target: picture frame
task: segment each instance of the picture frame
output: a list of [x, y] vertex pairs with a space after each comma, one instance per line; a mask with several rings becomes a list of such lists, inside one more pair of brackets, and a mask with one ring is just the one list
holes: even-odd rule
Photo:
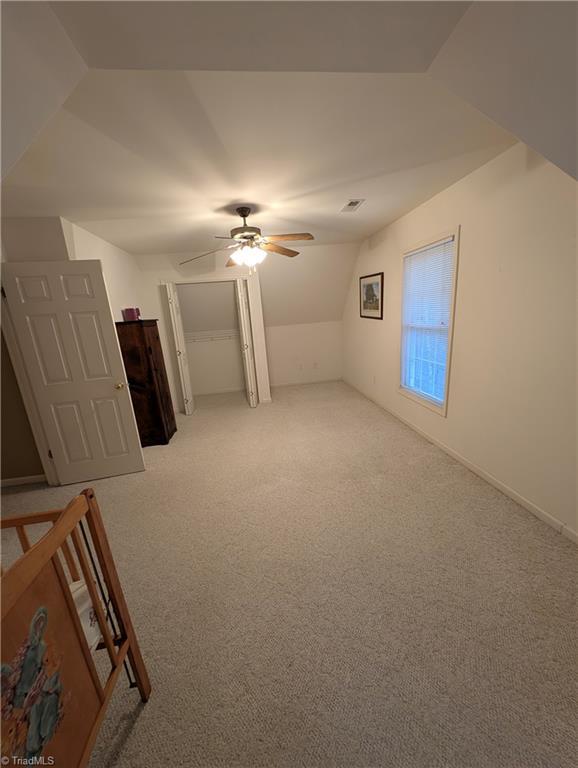
[[383, 320], [384, 279], [384, 272], [379, 272], [359, 277], [360, 285], [359, 295], [360, 309], [360, 318]]

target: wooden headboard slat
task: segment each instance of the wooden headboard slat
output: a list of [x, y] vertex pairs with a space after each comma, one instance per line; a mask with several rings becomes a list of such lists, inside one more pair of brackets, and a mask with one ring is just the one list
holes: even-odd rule
[[80, 579], [80, 575], [69, 545], [67, 541], [64, 539], [61, 549], [71, 577], [73, 581], [77, 581]]

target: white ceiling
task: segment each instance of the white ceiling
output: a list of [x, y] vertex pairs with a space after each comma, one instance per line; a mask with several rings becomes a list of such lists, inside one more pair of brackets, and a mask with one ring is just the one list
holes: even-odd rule
[[[238, 221], [225, 210], [235, 203], [256, 203], [261, 209], [254, 222], [266, 232], [312, 231], [318, 243], [358, 242], [505, 150], [516, 139], [425, 74], [358, 74], [354, 73], [91, 70], [7, 177], [2, 194], [5, 216], [63, 216], [131, 253], [198, 253], [215, 246], [214, 234], [226, 234]], [[355, 214], [339, 213], [346, 200], [359, 197], [368, 199]]]
[[317, 2], [117, 2], [54, 2], [50, 3], [69, 36], [89, 67], [117, 69], [221, 70], [245, 71], [424, 72], [470, 4], [462, 2]]

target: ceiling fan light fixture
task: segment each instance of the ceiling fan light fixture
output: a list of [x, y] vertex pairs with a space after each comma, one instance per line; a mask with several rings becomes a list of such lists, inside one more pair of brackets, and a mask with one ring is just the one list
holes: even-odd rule
[[245, 264], [250, 267], [253, 267], [257, 265], [262, 263], [268, 253], [256, 246], [246, 249], [250, 252], [246, 254], [245, 259]]
[[257, 246], [244, 245], [234, 251], [230, 258], [239, 266], [246, 266], [251, 268], [263, 262], [263, 261], [267, 254], [265, 251]]
[[243, 252], [245, 248], [244, 246], [236, 249], [232, 252], [231, 256], [231, 260], [239, 266], [243, 266], [245, 262], [244, 260], [244, 256]]

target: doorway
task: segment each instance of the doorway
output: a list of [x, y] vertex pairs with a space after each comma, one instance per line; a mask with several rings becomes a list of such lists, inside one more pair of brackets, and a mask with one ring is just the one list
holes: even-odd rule
[[57, 261], [4, 263], [2, 271], [2, 330], [46, 479], [52, 485], [82, 482], [145, 470], [144, 460], [125, 371], [100, 261], [96, 260]]
[[191, 386], [193, 396], [229, 393], [245, 390], [248, 394], [249, 404], [256, 405], [253, 388], [246, 384], [241, 346], [239, 316], [234, 281], [229, 281], [209, 283], [193, 283], [178, 285], [177, 292], [181, 313]]
[[253, 407], [270, 400], [267, 363], [264, 344], [264, 332], [258, 282], [250, 291], [250, 278], [230, 278], [226, 277], [196, 279], [165, 285], [169, 305], [171, 322], [184, 403], [184, 413], [193, 413], [195, 396], [214, 395], [244, 391], [248, 406]]

